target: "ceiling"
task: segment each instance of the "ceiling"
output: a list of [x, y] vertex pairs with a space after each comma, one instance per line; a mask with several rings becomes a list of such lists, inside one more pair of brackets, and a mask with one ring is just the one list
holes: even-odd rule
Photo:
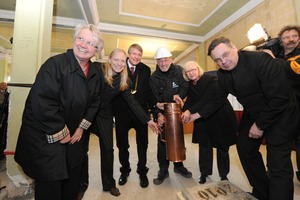
[[[182, 58], [198, 47], [200, 43], [205, 41], [221, 30], [235, 21], [239, 18], [259, 5], [264, 0], [54, 0], [53, 15], [52, 50], [53, 53], [63, 52], [68, 48], [72, 48], [72, 36], [74, 28], [78, 23], [91, 23], [97, 25], [102, 32], [105, 43], [104, 49], [100, 58], [105, 60], [110, 52], [115, 48], [121, 48], [127, 50], [129, 46], [134, 43], [138, 43], [144, 48], [143, 61], [149, 65], [156, 65], [153, 59], [156, 49], [160, 46], [165, 46], [169, 48], [173, 55], [174, 62]], [[0, 52], [9, 53], [12, 47], [10, 43], [10, 39], [13, 35], [13, 29], [14, 13], [16, 5], [16, 0], [0, 0]]]

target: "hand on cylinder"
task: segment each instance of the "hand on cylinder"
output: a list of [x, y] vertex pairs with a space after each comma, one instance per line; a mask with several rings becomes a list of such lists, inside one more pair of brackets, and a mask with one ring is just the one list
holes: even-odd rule
[[174, 95], [173, 98], [173, 100], [177, 103], [181, 105], [182, 108], [184, 104], [184, 103], [182, 99], [181, 99], [179, 95]]
[[159, 113], [158, 116], [157, 122], [159, 127], [162, 127], [163, 126], [165, 122], [165, 118], [163, 114]]
[[183, 112], [181, 116], [182, 122], [183, 123], [188, 123], [188, 122], [190, 118], [191, 114], [189, 110], [187, 110]]
[[160, 102], [156, 103], [156, 107], [162, 110], [164, 110], [164, 104], [166, 103], [158, 103]]

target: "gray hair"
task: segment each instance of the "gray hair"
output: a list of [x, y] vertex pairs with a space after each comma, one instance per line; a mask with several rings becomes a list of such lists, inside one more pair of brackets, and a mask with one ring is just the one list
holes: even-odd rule
[[95, 25], [91, 24], [78, 24], [75, 29], [74, 36], [73, 34], [73, 38], [75, 41], [81, 31], [84, 29], [87, 29], [91, 31], [93, 35], [93, 38], [96, 43], [95, 45], [98, 53], [101, 52], [104, 46], [104, 43], [101, 32], [100, 31]]

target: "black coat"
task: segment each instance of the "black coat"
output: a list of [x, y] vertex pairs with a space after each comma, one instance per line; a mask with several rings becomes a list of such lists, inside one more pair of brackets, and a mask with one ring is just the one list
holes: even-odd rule
[[[182, 66], [172, 64], [167, 72], [162, 72], [157, 65], [155, 72], [151, 75], [150, 80], [150, 86], [153, 93], [157, 102], [161, 102], [161, 103], [165, 102], [169, 103], [174, 102], [173, 96], [178, 95], [183, 99], [185, 98], [188, 90], [188, 82], [184, 80], [182, 73]], [[157, 108], [153, 108], [152, 111], [155, 114], [162, 111]]]
[[73, 53], [73, 50], [68, 50], [67, 53], [62, 54], [49, 58], [41, 67], [36, 77], [36, 79], [30, 91], [25, 104], [25, 108], [23, 114], [22, 123], [16, 148], [15, 157], [16, 162], [22, 167], [25, 173], [33, 179], [45, 181], [60, 180], [64, 179], [68, 177], [68, 169], [75, 167], [80, 164], [86, 152], [84, 148], [84, 142], [89, 133], [84, 131], [83, 137], [80, 141], [70, 145], [57, 142], [51, 144], [47, 142], [46, 134], [51, 135], [61, 131], [66, 124], [72, 136], [83, 118], [92, 122], [100, 104], [100, 82], [95, 62], [90, 64], [88, 77], [86, 78]]
[[227, 147], [231, 145], [235, 144], [237, 136], [238, 124], [232, 107], [227, 99], [224, 99], [223, 104], [220, 104], [218, 109], [210, 115], [206, 115], [206, 113], [202, 111], [206, 104], [214, 97], [214, 93], [218, 91], [218, 82], [216, 77], [207, 74], [203, 74], [203, 75], [197, 82], [195, 86], [190, 80], [189, 84], [189, 88], [186, 101], [183, 110], [189, 110], [192, 114], [199, 113], [201, 117], [194, 122], [194, 128], [192, 140], [193, 143], [198, 143], [203, 146], [207, 146], [207, 138], [213, 147]]
[[[269, 139], [275, 140], [269, 142], [279, 142], [276, 135], [283, 132], [279, 130], [285, 130], [284, 133], [289, 133], [289, 135], [284, 135], [291, 139], [297, 134], [298, 126], [298, 109], [296, 104], [296, 100], [290, 87], [285, 73], [283, 64], [266, 53], [258, 52], [251, 52], [243, 51], [239, 53], [239, 59], [236, 67], [231, 71], [218, 70], [218, 79], [223, 92], [223, 94], [218, 98], [218, 101], [229, 93], [237, 97], [237, 100], [242, 104], [244, 109], [241, 121], [241, 126], [250, 126], [255, 122], [258, 127], [264, 130], [264, 135]], [[243, 123], [247, 121], [247, 125]]]

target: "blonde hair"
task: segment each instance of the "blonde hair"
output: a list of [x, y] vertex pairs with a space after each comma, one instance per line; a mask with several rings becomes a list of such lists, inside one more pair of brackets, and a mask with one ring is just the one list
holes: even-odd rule
[[[104, 77], [106, 82], [108, 83], [108, 85], [112, 86], [113, 84], [114, 79], [113, 78], [113, 71], [110, 63], [108, 62], [106, 62], [103, 66]], [[120, 90], [120, 91], [124, 91], [124, 90], [128, 89], [129, 86], [128, 81], [129, 83], [128, 73], [126, 67], [128, 66], [125, 66], [121, 73]], [[110, 59], [117, 53], [121, 52], [122, 54], [123, 52], [126, 57], [126, 52], [122, 49], [116, 48], [118, 49], [115, 49], [110, 53], [109, 58]]]
[[194, 61], [189, 61], [185, 63], [183, 67], [182, 74], [183, 72], [183, 76], [186, 81], [189, 81], [188, 76], [187, 78], [186, 72], [185, 72], [187, 68], [191, 66], [195, 66], [197, 68], [198, 72], [198, 77], [201, 77], [204, 73], [203, 69], [202, 69], [198, 63]]

